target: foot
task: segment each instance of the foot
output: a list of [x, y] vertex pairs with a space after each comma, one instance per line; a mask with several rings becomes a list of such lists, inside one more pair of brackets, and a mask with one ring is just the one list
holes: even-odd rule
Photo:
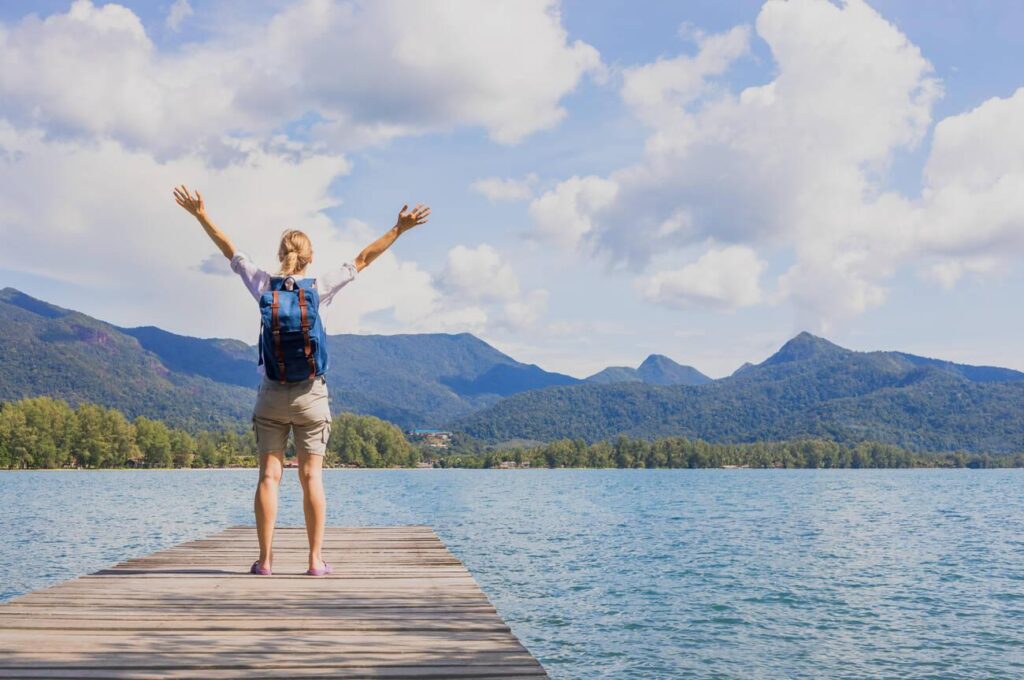
[[321, 559], [311, 560], [309, 569], [307, 570], [306, 574], [312, 576], [321, 576], [332, 573], [332, 569], [328, 562]]
[[269, 561], [263, 562], [257, 560], [252, 565], [250, 569], [250, 573], [260, 575], [271, 575], [272, 573]]

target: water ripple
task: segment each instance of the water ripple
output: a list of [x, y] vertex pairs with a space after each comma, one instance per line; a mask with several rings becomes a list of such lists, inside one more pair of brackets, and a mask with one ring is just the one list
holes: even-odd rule
[[[1021, 677], [1024, 667], [1024, 472], [1016, 470], [808, 471], [721, 471], [707, 470], [363, 471], [326, 471], [330, 525], [430, 524], [471, 570], [508, 623], [555, 678]], [[0, 600], [207, 534], [231, 524], [250, 523], [254, 471], [35, 471], [0, 474]], [[282, 494], [280, 524], [302, 525], [302, 510], [296, 477], [288, 470]]]

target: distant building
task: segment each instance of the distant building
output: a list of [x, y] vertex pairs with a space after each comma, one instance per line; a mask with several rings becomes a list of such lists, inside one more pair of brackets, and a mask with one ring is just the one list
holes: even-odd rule
[[504, 460], [499, 463], [497, 467], [500, 469], [530, 468], [530, 461], [522, 461], [520, 464], [513, 460]]
[[437, 448], [447, 448], [450, 446], [452, 433], [448, 431], [426, 428], [415, 428], [406, 431], [406, 435], [411, 441], [418, 442], [422, 442], [429, 446]]

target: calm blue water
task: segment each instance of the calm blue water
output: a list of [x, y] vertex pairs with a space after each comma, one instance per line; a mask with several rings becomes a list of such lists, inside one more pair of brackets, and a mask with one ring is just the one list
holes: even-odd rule
[[[556, 678], [1019, 677], [1024, 673], [1024, 470], [815, 471], [683, 470], [386, 471], [326, 471], [330, 525], [429, 523], [472, 571], [508, 624]], [[210, 533], [230, 524], [251, 523], [251, 491], [256, 471], [0, 472], [0, 600]], [[300, 493], [294, 471], [288, 470], [282, 490], [281, 524], [302, 525]]]

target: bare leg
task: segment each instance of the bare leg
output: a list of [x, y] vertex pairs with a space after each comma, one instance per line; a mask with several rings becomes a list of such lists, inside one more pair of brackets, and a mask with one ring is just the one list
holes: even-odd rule
[[278, 505], [278, 492], [283, 470], [283, 452], [263, 454], [260, 458], [260, 473], [254, 501], [254, 508], [258, 538], [260, 549], [259, 563], [261, 568], [270, 568], [272, 563], [272, 544]]
[[323, 569], [323, 562], [321, 554], [324, 532], [326, 509], [325, 497], [322, 480], [322, 471], [323, 455], [300, 453], [298, 457], [299, 466], [298, 473], [303, 492], [303, 505], [308, 538], [310, 548], [309, 555], [309, 569]]

